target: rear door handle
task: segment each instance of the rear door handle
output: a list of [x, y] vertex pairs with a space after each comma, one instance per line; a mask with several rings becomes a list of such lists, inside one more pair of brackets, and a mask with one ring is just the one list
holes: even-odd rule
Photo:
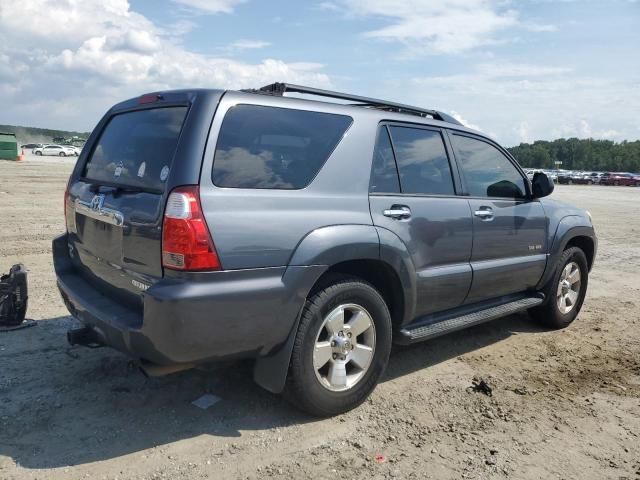
[[494, 214], [491, 208], [489, 207], [480, 207], [479, 209], [474, 212], [474, 215], [486, 221], [492, 220], [494, 218]]
[[400, 205], [393, 205], [390, 209], [386, 209], [383, 211], [383, 215], [389, 217], [396, 219], [407, 219], [411, 217], [411, 211], [408, 206]]

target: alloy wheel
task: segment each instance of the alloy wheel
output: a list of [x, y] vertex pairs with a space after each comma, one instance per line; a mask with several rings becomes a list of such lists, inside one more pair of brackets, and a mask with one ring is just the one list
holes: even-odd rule
[[569, 262], [564, 268], [561, 275], [557, 289], [557, 305], [559, 310], [562, 314], [566, 314], [572, 311], [576, 304], [580, 295], [581, 281], [581, 275], [579, 265], [575, 262]]
[[336, 392], [348, 390], [355, 386], [364, 376], [368, 370], [374, 356], [376, 339], [374, 322], [371, 316], [362, 306], [355, 304], [343, 304], [335, 308], [325, 317], [316, 337], [313, 354], [313, 364], [316, 376], [321, 385], [327, 389]]

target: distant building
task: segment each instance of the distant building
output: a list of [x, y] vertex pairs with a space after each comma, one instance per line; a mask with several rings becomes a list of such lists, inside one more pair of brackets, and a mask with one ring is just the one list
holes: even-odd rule
[[18, 147], [16, 137], [14, 133], [0, 133], [0, 159], [16, 160], [18, 153]]

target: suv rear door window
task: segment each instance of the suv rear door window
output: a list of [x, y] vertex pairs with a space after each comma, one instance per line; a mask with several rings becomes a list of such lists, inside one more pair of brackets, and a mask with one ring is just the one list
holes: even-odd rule
[[400, 188], [397, 168], [395, 159], [387, 128], [384, 126], [379, 130], [374, 152], [370, 189], [371, 192], [380, 193], [400, 193]]
[[521, 198], [525, 197], [526, 191], [524, 179], [517, 169], [505, 155], [492, 145], [481, 140], [465, 136], [455, 134], [451, 137], [457, 160], [461, 167], [470, 195], [484, 197]]
[[454, 188], [450, 165], [441, 133], [440, 131], [407, 127], [391, 126], [390, 130], [396, 157], [402, 193], [415, 194], [454, 195]]
[[221, 126], [216, 147], [212, 176], [215, 185], [221, 187], [269, 189], [300, 189], [308, 185], [322, 167], [337, 145], [352, 122], [352, 117], [342, 115], [264, 106], [248, 105], [237, 105], [228, 111]]
[[140, 110], [119, 114], [112, 118], [104, 129], [85, 167], [83, 176], [91, 181], [162, 191], [169, 172], [187, 110], [186, 106]]

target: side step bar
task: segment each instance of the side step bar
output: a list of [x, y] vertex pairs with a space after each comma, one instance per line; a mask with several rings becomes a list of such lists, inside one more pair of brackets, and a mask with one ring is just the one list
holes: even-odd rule
[[405, 345], [422, 341], [437, 337], [442, 335], [486, 322], [537, 306], [543, 303], [544, 299], [542, 296], [535, 296], [520, 299], [499, 305], [441, 320], [430, 323], [405, 328], [399, 331], [399, 335], [397, 339], [397, 343]]

